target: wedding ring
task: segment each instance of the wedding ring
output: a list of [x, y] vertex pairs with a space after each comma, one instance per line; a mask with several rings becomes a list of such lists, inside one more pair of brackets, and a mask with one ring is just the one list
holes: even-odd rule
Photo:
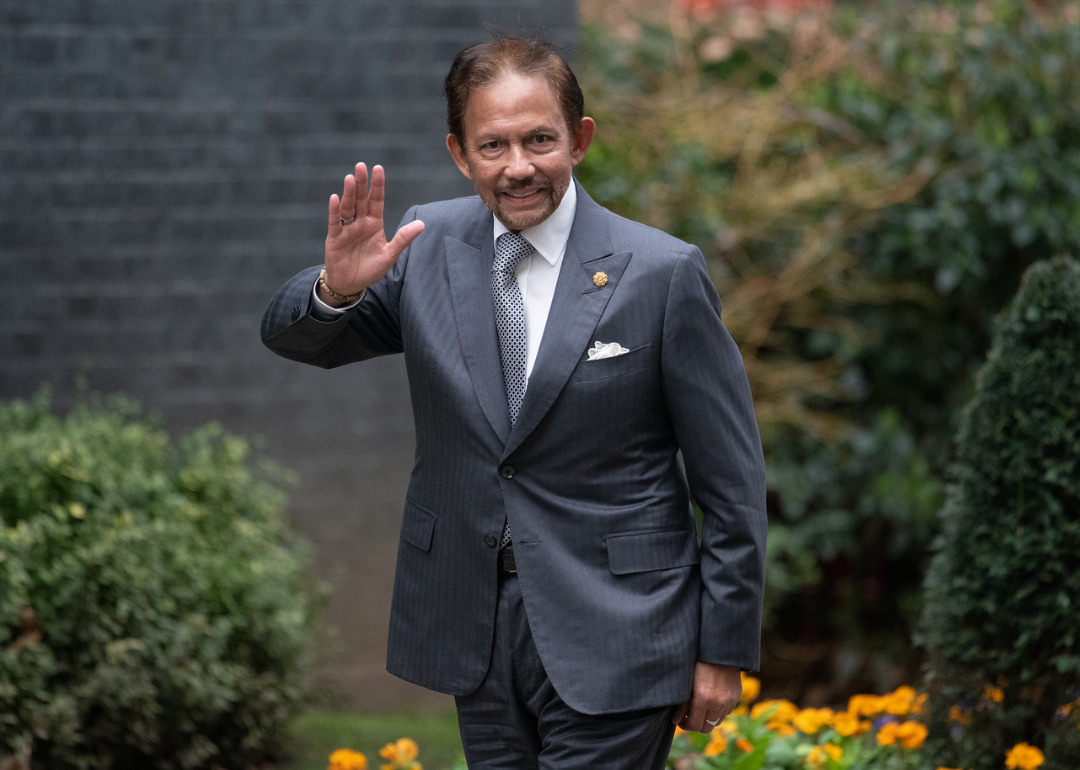
[[717, 726], [721, 720], [719, 719], [718, 719], [714, 721], [706, 719], [704, 721], [708, 724], [713, 727]]
[[355, 221], [356, 218], [355, 215], [347, 219], [345, 218], [341, 218], [341, 221], [342, 225], [346, 225], [350, 224]]

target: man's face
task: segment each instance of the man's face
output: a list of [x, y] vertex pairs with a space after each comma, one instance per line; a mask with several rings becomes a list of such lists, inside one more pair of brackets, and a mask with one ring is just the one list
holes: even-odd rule
[[572, 170], [584, 157], [594, 134], [595, 125], [590, 118], [583, 118], [581, 128], [575, 136], [571, 134], [553, 89], [543, 77], [508, 73], [488, 86], [474, 90], [470, 95], [464, 120], [465, 146], [461, 146], [453, 135], [447, 136], [447, 146], [461, 172], [473, 182], [482, 200], [509, 230], [522, 230], [538, 225], [550, 216], [558, 206], [571, 182]]

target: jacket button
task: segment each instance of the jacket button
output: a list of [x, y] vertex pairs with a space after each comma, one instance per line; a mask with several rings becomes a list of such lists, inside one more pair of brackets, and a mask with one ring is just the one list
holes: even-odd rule
[[490, 547], [494, 547], [497, 545], [497, 541], [495, 537], [490, 534], [484, 536], [484, 543]]
[[504, 479], [512, 479], [515, 475], [516, 471], [514, 467], [510, 465], [502, 465], [499, 470], [499, 475]]

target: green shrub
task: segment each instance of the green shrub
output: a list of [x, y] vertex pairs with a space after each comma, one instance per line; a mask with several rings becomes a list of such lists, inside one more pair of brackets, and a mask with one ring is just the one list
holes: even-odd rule
[[745, 4], [695, 16], [702, 3], [659, 4], [638, 0], [639, 20], [585, 28], [581, 67], [589, 112], [598, 118], [598, 137], [578, 173], [596, 199], [622, 213], [672, 232], [701, 245], [723, 298], [725, 322], [744, 354], [770, 466], [770, 599], [782, 638], [886, 657], [907, 646], [933, 527], [924, 514], [935, 507], [960, 413], [989, 344], [994, 317], [1016, 292], [1024, 268], [1044, 254], [1080, 253], [1080, 10], [1075, 2], [888, 3], [790, 15], [756, 12]]
[[932, 433], [946, 439], [956, 427], [950, 418], [970, 396], [971, 380], [989, 345], [994, 317], [1015, 294], [1025, 267], [1048, 254], [1080, 254], [1080, 8], [1073, 2], [1030, 3], [1019, 0], [991, 2], [902, 4], [864, 17], [869, 26], [861, 36], [862, 70], [824, 83], [810, 95], [810, 103], [848, 122], [876, 143], [884, 143], [900, 168], [915, 168], [921, 163], [934, 171], [917, 195], [889, 207], [854, 247], [867, 269], [882, 279], [916, 282], [927, 290], [918, 301], [863, 309], [857, 320], [874, 334], [875, 341], [858, 358], [872, 386], [873, 401], [899, 407], [921, 434]]
[[934, 723], [941, 738], [937, 746], [942, 764], [986, 770], [1000, 768], [1007, 748], [1024, 740], [1046, 750], [1046, 770], [1075, 770], [1080, 760], [1080, 734], [1077, 709], [1060, 709], [1080, 697], [1080, 393], [1080, 265], [1063, 257], [1031, 267], [1017, 296], [1000, 323], [988, 361], [979, 374], [976, 394], [964, 414], [952, 487], [945, 508], [945, 529], [926, 581], [926, 606], [922, 622], [922, 640], [928, 649]]
[[86, 769], [249, 767], [265, 757], [302, 700], [304, 667], [311, 616], [310, 592], [302, 573], [303, 558], [279, 514], [283, 497], [270, 468], [253, 468], [246, 443], [210, 425], [192, 433], [177, 446], [133, 404], [119, 399], [78, 404], [64, 420], [51, 415], [47, 393], [30, 403], [17, 401], [0, 408], [0, 757], [32, 747], [34, 767]]

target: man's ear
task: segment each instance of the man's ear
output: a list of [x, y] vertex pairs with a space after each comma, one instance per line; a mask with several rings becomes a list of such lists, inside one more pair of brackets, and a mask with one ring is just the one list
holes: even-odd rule
[[575, 166], [583, 160], [590, 146], [595, 134], [596, 125], [593, 119], [589, 117], [583, 117], [579, 128], [573, 138], [573, 143], [571, 157], [572, 161]]
[[447, 148], [459, 170], [463, 175], [471, 181], [471, 177], [464, 149], [458, 141], [455, 135], [451, 133], [447, 135], [446, 140]]

